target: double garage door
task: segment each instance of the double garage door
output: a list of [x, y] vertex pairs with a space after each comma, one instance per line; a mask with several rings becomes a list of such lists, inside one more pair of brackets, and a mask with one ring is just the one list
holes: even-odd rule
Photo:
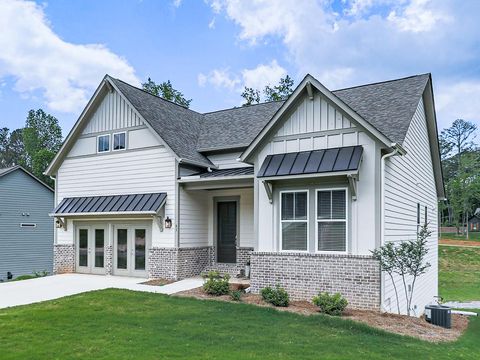
[[107, 274], [107, 269], [112, 269], [112, 274], [117, 275], [147, 277], [148, 253], [151, 242], [151, 227], [148, 223], [78, 223], [75, 225], [76, 229], [76, 272], [99, 274]]

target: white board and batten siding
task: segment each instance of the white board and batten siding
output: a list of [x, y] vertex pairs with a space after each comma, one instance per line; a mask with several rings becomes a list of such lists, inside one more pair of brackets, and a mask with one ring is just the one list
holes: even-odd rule
[[[420, 221], [422, 225], [425, 220], [425, 206], [427, 206], [427, 221], [432, 232], [428, 242], [429, 251], [426, 260], [432, 265], [427, 274], [421, 276], [415, 285], [413, 304], [417, 306], [417, 314], [423, 313], [425, 305], [434, 300], [434, 296], [438, 295], [438, 225], [437, 221], [438, 207], [436, 189], [431, 156], [424, 105], [421, 99], [418, 106], [405, 138], [403, 145], [407, 152], [405, 156], [395, 156], [387, 159], [385, 173], [385, 242], [399, 242], [407, 240], [415, 240], [417, 235], [417, 203], [420, 203]], [[385, 277], [385, 307], [393, 312], [397, 311], [394, 289], [390, 279]], [[395, 281], [399, 293], [402, 312], [406, 313], [406, 303], [401, 278], [397, 277]]]
[[[362, 145], [364, 150], [363, 158], [359, 172], [359, 180], [357, 184], [357, 201], [351, 201], [351, 212], [350, 216], [351, 228], [350, 239], [351, 247], [348, 253], [368, 255], [379, 241], [380, 234], [379, 221], [379, 194], [374, 187], [378, 185], [378, 175], [380, 163], [380, 144], [359, 127], [340, 110], [326, 100], [319, 92], [315, 92], [313, 101], [305, 95], [280, 121], [275, 133], [264, 141], [256, 154], [255, 161], [255, 172], [258, 172], [261, 165], [267, 155], [357, 145]], [[257, 223], [255, 227], [257, 234], [259, 251], [279, 251], [278, 235], [279, 227], [279, 221], [275, 216], [275, 208], [279, 203], [278, 199], [274, 199], [271, 205], [263, 186], [257, 178], [254, 185], [258, 203], [256, 219], [261, 219], [261, 225]], [[316, 179], [315, 182], [321, 186], [323, 179]]]
[[[66, 197], [135, 194], [136, 193], [167, 192], [167, 198], [165, 209], [165, 214], [175, 221], [175, 159], [171, 152], [161, 145], [157, 137], [145, 125], [132, 108], [115, 91], [107, 93], [85, 126], [82, 133], [57, 171], [57, 204]], [[126, 131], [127, 146], [125, 150], [96, 153], [97, 135], [108, 133], [112, 134], [119, 130]], [[160, 231], [154, 222], [152, 232], [152, 246], [174, 246], [174, 227]], [[57, 230], [57, 243], [72, 243], [74, 237], [72, 223], [70, 219], [67, 231]]]
[[134, 109], [130, 107], [126, 101], [121, 96], [118, 92], [114, 91], [106, 94], [102, 102], [98, 106], [88, 122], [82, 132], [83, 135], [101, 133], [102, 132], [121, 129], [134, 127], [144, 125], [142, 121]]

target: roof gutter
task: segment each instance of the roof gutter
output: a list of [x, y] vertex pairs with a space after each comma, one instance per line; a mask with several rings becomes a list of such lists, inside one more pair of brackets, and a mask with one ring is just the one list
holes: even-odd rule
[[[400, 144], [396, 143], [392, 143], [391, 146], [392, 151], [385, 154], [381, 157], [381, 225], [380, 246], [383, 246], [385, 242], [384, 240], [385, 234], [385, 168], [386, 160], [391, 157], [396, 156], [402, 156], [406, 155], [406, 151]], [[381, 305], [381, 310], [388, 313], [388, 310], [384, 308], [385, 292], [385, 275], [383, 271], [381, 271]]]

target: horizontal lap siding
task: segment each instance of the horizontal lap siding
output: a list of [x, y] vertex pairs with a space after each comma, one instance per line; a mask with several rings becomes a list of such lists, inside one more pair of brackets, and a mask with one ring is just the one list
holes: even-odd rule
[[[54, 194], [42, 185], [19, 169], [0, 178], [0, 279], [5, 279], [8, 271], [12, 272], [15, 277], [24, 274], [30, 274], [34, 271], [45, 270], [52, 274], [53, 258], [53, 234], [54, 230], [53, 220], [48, 214], [52, 212], [54, 205]], [[36, 228], [21, 228], [19, 223], [36, 223]], [[29, 216], [22, 216], [22, 213], [29, 213]]]
[[[165, 215], [175, 220], [175, 159], [164, 147], [150, 149], [141, 150], [130, 152], [119, 152], [96, 156], [65, 159], [58, 171], [57, 190], [57, 200], [59, 204], [64, 197], [92, 196], [103, 195], [115, 195], [158, 192], [167, 192], [167, 198], [165, 208]], [[166, 229], [158, 235], [159, 239], [153, 239], [155, 244], [157, 240], [164, 244], [173, 244], [174, 231], [172, 227], [171, 231]], [[57, 239], [59, 243], [69, 243], [73, 241], [71, 231], [57, 231]]]
[[187, 191], [180, 187], [180, 247], [189, 247], [208, 246], [208, 192], [203, 190]]
[[[433, 296], [437, 295], [438, 272], [438, 242], [437, 221], [438, 215], [436, 189], [428, 137], [423, 100], [420, 102], [407, 134], [403, 145], [407, 152], [405, 156], [397, 156], [387, 159], [385, 173], [385, 242], [399, 242], [407, 240], [415, 240], [417, 232], [417, 202], [421, 207], [421, 223], [424, 223], [424, 207], [428, 206], [428, 215], [429, 229], [433, 232], [428, 241], [429, 252], [426, 260], [432, 265], [427, 274], [421, 276], [415, 285], [413, 305], [417, 305], [418, 313], [422, 312], [426, 304], [433, 300]], [[396, 303], [394, 289], [390, 279], [386, 277], [385, 294], [385, 300], [390, 299], [392, 311], [396, 311]], [[399, 293], [402, 312], [406, 311], [405, 295], [401, 278], [397, 277], [395, 281]]]

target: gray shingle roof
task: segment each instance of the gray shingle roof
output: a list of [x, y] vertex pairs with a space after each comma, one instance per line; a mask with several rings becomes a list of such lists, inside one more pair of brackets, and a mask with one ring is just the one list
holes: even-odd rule
[[[265, 103], [249, 106], [223, 110], [202, 114], [145, 92], [120, 80], [109, 77], [117, 87], [132, 104], [149, 124], [179, 157], [192, 162], [207, 166], [214, 165], [201, 153], [211, 150], [246, 148], [262, 130], [284, 103], [283, 101]], [[415, 111], [429, 78], [429, 74], [424, 74], [401, 79], [365, 85], [333, 91], [336, 95], [362, 117], [392, 141], [402, 144]]]
[[333, 91], [333, 93], [348, 105], [362, 117], [392, 141], [402, 144], [404, 140], [409, 126], [429, 78], [429, 74], [424, 74], [401, 79], [366, 85]]
[[197, 145], [198, 135], [201, 131], [203, 115], [179, 105], [148, 93], [117, 79], [110, 78], [123, 94], [132, 104], [141, 115], [149, 124], [161, 137], [174, 152], [181, 158], [209, 166], [214, 165], [203, 155], [197, 151]]
[[218, 149], [247, 147], [270, 120], [283, 104], [283, 101], [271, 102], [261, 104], [218, 111], [204, 114], [205, 121], [199, 136], [198, 144], [197, 144], [199, 151]]

